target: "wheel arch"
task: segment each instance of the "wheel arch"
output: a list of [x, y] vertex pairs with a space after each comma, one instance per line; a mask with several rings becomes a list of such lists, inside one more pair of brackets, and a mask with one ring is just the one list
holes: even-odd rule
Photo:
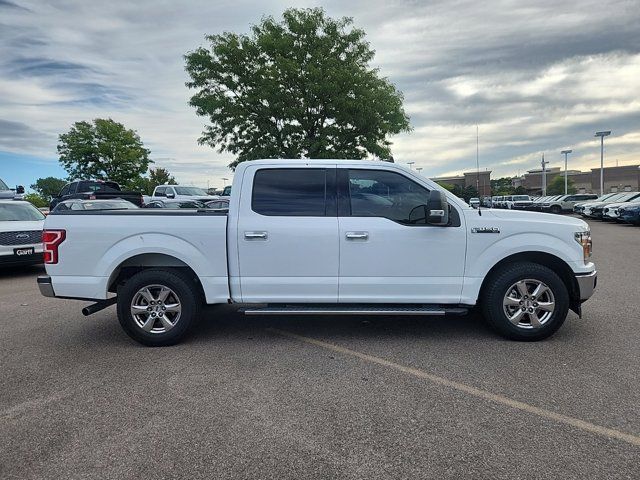
[[175, 271], [179, 272], [186, 278], [194, 282], [197, 287], [201, 298], [205, 298], [204, 288], [197, 274], [194, 269], [182, 260], [169, 254], [161, 253], [141, 253], [127, 258], [118, 265], [112, 272], [107, 283], [109, 292], [116, 292], [118, 285], [122, 285], [132, 276], [142, 271], [152, 269], [158, 269]]
[[557, 256], [546, 252], [532, 251], [525, 251], [512, 254], [498, 261], [489, 271], [484, 278], [480, 288], [480, 298], [482, 298], [486, 286], [500, 269], [507, 265], [522, 262], [529, 262], [541, 265], [551, 269], [561, 278], [567, 289], [570, 300], [570, 308], [580, 316], [580, 295], [578, 283], [570, 266], [563, 260]]

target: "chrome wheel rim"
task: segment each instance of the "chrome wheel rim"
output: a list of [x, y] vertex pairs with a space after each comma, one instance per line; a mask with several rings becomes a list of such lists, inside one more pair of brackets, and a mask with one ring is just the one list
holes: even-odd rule
[[504, 312], [510, 322], [518, 328], [527, 329], [535, 329], [540, 328], [548, 322], [552, 316], [555, 309], [555, 299], [552, 291], [546, 284], [538, 280], [532, 279], [525, 279], [517, 282], [508, 288], [503, 300], [503, 306]]
[[148, 333], [155, 334], [166, 333], [174, 327], [180, 319], [182, 308], [180, 300], [176, 293], [168, 287], [163, 285], [156, 284], [143, 287], [137, 291], [132, 300], [130, 310], [135, 323], [139, 328]]

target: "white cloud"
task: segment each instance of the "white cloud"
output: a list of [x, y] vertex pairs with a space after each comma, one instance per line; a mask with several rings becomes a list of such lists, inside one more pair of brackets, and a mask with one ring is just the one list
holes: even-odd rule
[[[640, 28], [640, 12], [635, 1], [618, 1], [602, 10], [600, 1], [562, 2], [548, 0], [484, 2], [470, 1], [373, 1], [325, 2], [329, 15], [354, 17], [356, 25], [365, 29], [377, 55], [374, 63], [403, 91], [415, 131], [392, 138], [396, 162], [416, 161], [431, 176], [475, 168], [475, 124], [480, 124], [480, 165], [501, 176], [536, 167], [542, 152], [560, 163], [560, 149], [574, 147], [573, 168], [589, 168], [599, 163], [599, 149], [593, 131], [610, 128], [615, 132], [607, 140], [607, 158], [622, 163], [640, 162]], [[182, 54], [204, 43], [204, 35], [228, 30], [245, 31], [264, 14], [278, 15], [291, 4], [282, 1], [186, 2], [125, 1], [93, 2], [66, 0], [53, 4], [16, 0], [24, 9], [0, 10], [0, 120], [27, 125], [21, 132], [38, 137], [38, 142], [0, 136], [0, 149], [55, 158], [55, 139], [75, 121], [109, 116], [138, 131], [160, 166], [166, 166], [185, 183], [220, 185], [222, 177], [231, 177], [226, 166], [233, 158], [196, 143], [207, 119], [198, 117], [189, 105]], [[311, 2], [298, 2], [298, 6], [316, 6]]]

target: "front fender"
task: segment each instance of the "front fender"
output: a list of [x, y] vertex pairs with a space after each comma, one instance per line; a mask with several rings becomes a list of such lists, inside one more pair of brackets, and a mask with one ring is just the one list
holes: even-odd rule
[[578, 266], [577, 261], [581, 259], [582, 251], [580, 246], [574, 241], [575, 245], [562, 241], [557, 237], [549, 234], [528, 232], [526, 233], [517, 233], [506, 236], [490, 243], [486, 243], [470, 241], [465, 275], [471, 277], [485, 277], [492, 267], [505, 258], [519, 253], [530, 252], [541, 252], [553, 255], [564, 261], [574, 272]]

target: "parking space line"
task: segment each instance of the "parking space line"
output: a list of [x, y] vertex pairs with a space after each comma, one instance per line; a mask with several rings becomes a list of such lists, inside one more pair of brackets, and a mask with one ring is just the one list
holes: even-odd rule
[[415, 368], [409, 367], [378, 357], [366, 354], [330, 343], [275, 328], [268, 328], [267, 330], [276, 334], [310, 344], [345, 355], [351, 356], [372, 363], [396, 370], [412, 376], [468, 394], [472, 396], [500, 404], [564, 424], [592, 433], [612, 439], [620, 440], [640, 447], [640, 437], [632, 434], [601, 426], [569, 416], [561, 414], [500, 395], [426, 372]]

